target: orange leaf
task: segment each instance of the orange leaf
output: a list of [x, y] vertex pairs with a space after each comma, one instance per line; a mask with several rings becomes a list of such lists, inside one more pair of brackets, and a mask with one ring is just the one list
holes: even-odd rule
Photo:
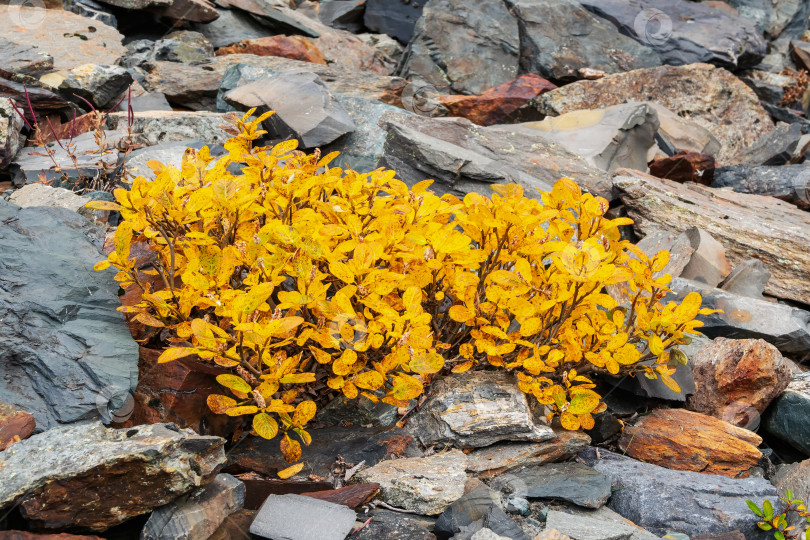
[[277, 473], [278, 477], [282, 479], [287, 479], [297, 474], [302, 470], [304, 466], [304, 461], [299, 463], [291, 466], [282, 470]]

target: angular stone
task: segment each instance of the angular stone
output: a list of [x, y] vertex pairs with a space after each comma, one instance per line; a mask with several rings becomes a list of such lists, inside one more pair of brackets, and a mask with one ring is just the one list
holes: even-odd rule
[[0, 451], [4, 450], [14, 443], [27, 438], [31, 436], [35, 430], [36, 424], [34, 416], [23, 410], [0, 402]]
[[374, 483], [368, 484], [353, 484], [340, 488], [327, 490], [307, 492], [302, 493], [302, 495], [342, 505], [352, 509], [367, 503], [379, 492], [379, 485]]
[[810, 47], [806, 42], [795, 40], [791, 40], [789, 49], [791, 56], [799, 68], [806, 70], [810, 67]]
[[731, 266], [726, 258], [725, 250], [722, 244], [712, 237], [706, 230], [695, 227], [691, 227], [684, 232], [693, 250], [690, 260], [680, 273], [680, 277], [708, 284], [710, 286], [715, 287], [731, 273]]
[[745, 425], [754, 417], [763, 412], [772, 401], [782, 393], [791, 381], [792, 373], [788, 363], [774, 346], [762, 340], [736, 340], [717, 338], [700, 350], [691, 363], [696, 383], [695, 393], [687, 400], [687, 408], [719, 418], [736, 425], [749, 428], [756, 427]]
[[611, 496], [611, 481], [604, 475], [585, 465], [569, 462], [527, 467], [498, 476], [493, 481], [492, 486], [501, 491], [526, 498], [557, 499], [564, 500], [586, 508], [598, 508], [604, 505]]
[[739, 154], [728, 161], [728, 165], [741, 164], [756, 166], [762, 165], [769, 166], [783, 165], [791, 162], [795, 153], [803, 157], [808, 145], [807, 142], [802, 142], [802, 148], [798, 148], [803, 135], [801, 124], [780, 124], [774, 129], [762, 135], [759, 140], [749, 147], [742, 149]]
[[331, 94], [322, 80], [315, 73], [299, 72], [288, 72], [255, 82], [228, 92], [224, 97], [225, 102], [243, 110], [257, 108], [259, 113], [272, 109], [276, 113], [264, 122], [270, 136], [282, 139], [293, 137], [298, 139], [304, 148], [314, 148], [322, 146], [355, 129], [352, 119]]
[[409, 425], [411, 430], [425, 446], [438, 443], [449, 444], [458, 447], [484, 447], [500, 441], [526, 441], [541, 442], [554, 438], [554, 433], [549, 426], [535, 424], [526, 395], [518, 388], [516, 379], [504, 372], [475, 372], [456, 376], [447, 376], [436, 381], [429, 398], [411, 418]]
[[282, 538], [286, 540], [307, 540], [315, 538], [326, 540], [343, 540], [352, 530], [356, 517], [355, 512], [344, 506], [299, 495], [270, 495], [262, 506], [250, 527], [250, 533], [273, 540]]
[[770, 434], [780, 439], [801, 452], [806, 456], [810, 456], [810, 373], [795, 374], [783, 394], [775, 400], [764, 416], [764, 428]]
[[533, 540], [574, 540], [568, 536], [561, 533], [555, 529], [546, 527], [547, 528], [538, 534]]
[[605, 506], [598, 509], [588, 509], [575, 506], [569, 504], [561, 508], [554, 510], [563, 512], [577, 518], [585, 518], [590, 521], [600, 522], [602, 527], [606, 529], [607, 535], [615, 530], [629, 535], [630, 540], [660, 540], [659, 537], [653, 534]]
[[448, 111], [448, 116], [464, 117], [477, 124], [484, 126], [495, 124], [512, 123], [516, 121], [526, 121], [535, 120], [536, 112], [531, 111], [527, 106], [532, 100], [543, 93], [555, 89], [556, 85], [534, 74], [524, 74], [495, 88], [491, 88], [476, 96], [455, 95], [443, 96], [438, 97], [438, 103]]
[[729, 187], [736, 192], [771, 196], [788, 202], [806, 210], [810, 210], [810, 167], [804, 165], [762, 166], [736, 165], [716, 168], [712, 188]]
[[764, 300], [763, 293], [766, 285], [770, 278], [770, 274], [761, 260], [751, 259], [738, 264], [732, 271], [717, 287], [730, 293]]
[[667, 180], [636, 174], [614, 179], [614, 183], [630, 217], [634, 220], [634, 229], [644, 236], [649, 230], [665, 228], [681, 232], [694, 226], [710, 232], [724, 246], [729, 263], [733, 265], [753, 257], [763, 261], [772, 276], [765, 289], [766, 294], [810, 304], [810, 286], [805, 269], [810, 267], [810, 253], [805, 249], [810, 242], [810, 214], [776, 199], [713, 189], [693, 184], [689, 187]]
[[751, 67], [759, 63], [766, 54], [766, 42], [754, 24], [743, 18], [697, 3], [684, 0], [638, 0], [631, 3], [620, 0], [581, 0], [582, 6], [616, 25], [621, 32], [654, 49], [660, 56], [663, 64], [681, 65], [705, 62], [732, 69]]
[[619, 441], [619, 448], [631, 457], [671, 469], [692, 471], [727, 476], [733, 478], [748, 477], [752, 468], [756, 466], [763, 454], [756, 448], [762, 441], [761, 437], [752, 432], [716, 418], [682, 409], [656, 409], [651, 414], [644, 416], [633, 425], [626, 426]]
[[214, 3], [208, 0], [173, 0], [169, 6], [155, 6], [148, 10], [159, 16], [171, 20], [184, 23], [207, 23], [216, 20], [219, 15]]
[[549, 510], [546, 522], [546, 528], [555, 530], [568, 537], [578, 540], [631, 540], [636, 532], [635, 528], [630, 525], [602, 521], [588, 517], [570, 514], [554, 510]]
[[660, 65], [662, 60], [653, 50], [620, 33], [612, 24], [587, 12], [579, 3], [572, 0], [504, 0], [507, 6], [518, 21], [520, 40], [520, 70], [525, 73], [536, 73], [553, 81], [568, 81], [579, 78], [577, 71], [584, 68], [594, 68], [607, 73], [617, 73]]
[[693, 152], [714, 157], [720, 150], [720, 144], [710, 131], [704, 127], [679, 116], [660, 104], [651, 101], [647, 103], [655, 109], [659, 120], [658, 143], [660, 148], [668, 155], [673, 155], [681, 151]]
[[481, 526], [498, 535], [517, 540], [528, 540], [525, 534], [515, 522], [501, 509], [498, 499], [498, 494], [489, 489], [483, 482], [473, 479], [468, 482], [463, 496], [451, 504], [437, 519], [434, 532], [443, 536], [452, 536], [468, 530], [472, 526], [476, 526], [476, 522], [480, 522]]
[[171, 4], [171, 0], [104, 0], [105, 3], [114, 6], [126, 9], [135, 10], [140, 10], [156, 6], [167, 6]]
[[465, 471], [467, 458], [463, 453], [456, 449], [422, 458], [408, 458], [383, 461], [372, 467], [356, 473], [360, 482], [372, 482], [380, 484], [380, 498], [388, 504], [427, 515], [441, 514], [448, 506], [462, 496], [467, 478]]
[[597, 80], [579, 81], [544, 94], [538, 100], [540, 113], [554, 116], [581, 109], [596, 109], [631, 101], [653, 101], [709, 130], [723, 146], [716, 158], [721, 161], [731, 158], [742, 149], [752, 144], [763, 134], [773, 128], [773, 123], [752, 90], [726, 70], [706, 64], [693, 64], [685, 66], [664, 66], [610, 75]]
[[422, 516], [405, 514], [378, 508], [370, 513], [371, 522], [360, 531], [352, 535], [352, 540], [399, 540], [403, 539], [414, 540], [437, 540], [432, 531], [435, 523], [433, 519]]
[[341, 69], [359, 72], [366, 72], [386, 76], [391, 75], [396, 69], [396, 63], [378, 50], [353, 34], [340, 30], [332, 30], [313, 40], [314, 45], [321, 51], [328, 65], [336, 69]]
[[65, 208], [84, 216], [92, 220], [95, 211], [84, 207], [91, 199], [85, 196], [81, 196], [70, 190], [62, 188], [55, 188], [44, 184], [36, 183], [26, 185], [19, 189], [15, 190], [8, 200], [12, 203], [23, 208], [36, 207], [48, 207]]
[[660, 275], [669, 274], [674, 277], [678, 277], [691, 259], [694, 249], [688, 237], [685, 233], [680, 233], [664, 230], [655, 230], [646, 235], [637, 243], [637, 247], [643, 250], [649, 257], [654, 257], [660, 250], [666, 250], [670, 252], [670, 259], [668, 263], [660, 273]]
[[300, 34], [312, 37], [318, 37], [322, 31], [330, 29], [316, 20], [310, 18], [304, 13], [293, 9], [293, 4], [285, 0], [219, 0], [218, 5], [222, 7], [238, 8], [251, 14], [272, 32], [270, 34]]
[[810, 5], [800, 0], [779, 0], [768, 2], [764, 2], [760, 0], [729, 0], [729, 4], [742, 16], [757, 22], [764, 31], [767, 37], [771, 39], [780, 38], [799, 38], [807, 28], [807, 21], [810, 14]]
[[225, 459], [223, 448], [225, 440], [218, 437], [202, 437], [189, 430], [181, 430], [172, 424], [157, 424], [134, 429], [107, 429], [98, 422], [73, 426], [58, 426], [12, 446], [0, 455], [0, 470], [13, 471], [0, 486], [0, 509], [16, 503], [22, 516], [32, 522], [46, 528], [80, 527], [95, 531], [101, 531], [162, 505], [207, 482], [214, 471]]
[[249, 533], [247, 533], [251, 524], [254, 519], [257, 512], [256, 510], [251, 510], [243, 509], [232, 514], [227, 517], [219, 528], [210, 536], [209, 540], [244, 540]]
[[648, 105], [632, 103], [614, 106], [603, 109], [574, 111], [555, 117], [549, 117], [540, 122], [520, 124], [520, 128], [530, 130], [582, 157], [591, 165], [604, 171], [611, 172], [624, 167], [645, 171], [656, 146], [655, 137], [659, 127], [658, 117], [654, 109]]
[[[795, 498], [797, 498], [807, 501], [810, 497], [810, 460], [805, 460], [800, 462], [783, 465], [778, 468], [775, 474], [771, 479], [774, 486], [778, 489], [781, 496], [786, 496], [786, 490], [791, 490]], [[800, 530], [807, 525], [806, 519], [792, 513], [788, 517], [789, 525], [795, 526]]]
[[87, 63], [89, 58], [98, 65], [114, 65], [126, 53], [121, 43], [123, 36], [115, 29], [99, 21], [92, 20], [70, 12], [61, 10], [49, 10], [21, 5], [13, 5], [14, 16], [0, 17], [0, 36], [13, 37], [14, 42], [22, 45], [35, 46], [48, 53], [53, 59], [53, 68], [57, 70], [68, 70]]
[[100, 536], [75, 535], [66, 533], [50, 534], [39, 534], [26, 531], [20, 531], [11, 530], [7, 531], [0, 531], [0, 540], [102, 540]]
[[237, 9], [224, 9], [217, 7], [216, 10], [219, 16], [216, 20], [203, 24], [192, 24], [193, 28], [203, 34], [215, 48], [224, 47], [243, 40], [263, 37], [267, 35], [267, 29], [248, 13]]
[[295, 60], [326, 65], [326, 60], [321, 52], [311, 40], [302, 36], [290, 36], [278, 35], [240, 41], [227, 46], [219, 48], [216, 52], [217, 56], [232, 54], [253, 54], [259, 56], [277, 56]]
[[515, 468], [520, 467], [565, 461], [589, 445], [591, 439], [585, 434], [577, 431], [555, 430], [555, 437], [548, 441], [536, 443], [497, 443], [487, 447], [475, 449], [467, 454], [467, 470], [474, 473], [480, 478], [496, 476]]
[[[385, 133], [384, 154], [378, 164], [396, 170], [401, 180], [412, 185], [429, 177], [437, 181], [430, 187], [438, 193], [452, 193], [458, 196], [471, 192], [489, 194], [489, 184], [513, 182], [522, 185], [528, 195], [537, 194], [536, 188], [547, 192], [559, 178], [565, 176], [572, 178], [588, 192], [612, 199], [611, 190], [606, 183], [607, 174], [590, 166], [583, 160], [540, 135], [533, 136], [513, 126], [479, 127], [464, 119], [435, 119], [412, 115], [402, 117], [384, 114], [377, 123]], [[505, 155], [503, 148], [511, 149]]]
[[0, 38], [0, 77], [9, 78], [16, 74], [21, 75], [28, 75], [36, 77], [53, 69], [53, 57], [43, 50], [32, 44], [22, 44], [2, 38]]
[[688, 535], [723, 532], [735, 528], [740, 530], [749, 538], [756, 538], [759, 531], [745, 500], [752, 500], [760, 506], [765, 498], [775, 500], [776, 490], [767, 480], [760, 478], [734, 479], [718, 475], [710, 475], [687, 471], [677, 471], [637, 461], [602, 449], [598, 449], [599, 457], [595, 456], [595, 449], [587, 449], [579, 455], [598, 471], [608, 476], [615, 486], [608, 506], [625, 518], [655, 534], [661, 536], [672, 530], [680, 531]]
[[214, 56], [214, 50], [212, 45], [201, 32], [185, 31], [176, 31], [169, 34], [164, 38], [155, 42], [148, 59], [152, 60], [178, 62], [188, 63], [205, 61]]
[[[231, 137], [219, 126], [227, 124], [222, 113], [209, 112], [161, 111], [135, 112], [132, 130], [135, 135], [133, 139], [136, 143], [149, 146], [160, 144], [166, 142], [177, 142], [191, 140], [203, 140], [211, 144], [226, 142]], [[114, 130], [126, 128], [127, 118], [127, 113], [113, 113], [107, 116], [107, 127]]]
[[218, 474], [211, 483], [153, 511], [143, 528], [140, 540], [207, 540], [219, 527], [227, 516], [242, 509], [245, 498], [245, 485], [229, 474]]
[[137, 379], [137, 345], [131, 338], [122, 315], [115, 309], [120, 306], [117, 294], [118, 284], [112, 278], [112, 272], [94, 272], [91, 267], [103, 257], [100, 251], [104, 233], [84, 217], [63, 208], [22, 208], [0, 200], [0, 223], [7, 223], [0, 238], [0, 250], [4, 255], [0, 261], [0, 314], [4, 321], [0, 328], [0, 357], [4, 358], [0, 380], [0, 401], [22, 408], [35, 416], [38, 429], [48, 429], [58, 424], [97, 418], [106, 414], [107, 407], [118, 408], [125, 403], [118, 397], [134, 390]]
[[519, 42], [518, 24], [502, 0], [478, 0], [473, 10], [465, 0], [432, 0], [424, 5], [423, 15], [416, 24], [415, 34], [405, 51], [400, 73], [405, 78], [423, 80], [443, 92], [459, 94], [479, 94], [494, 87], [508, 83], [518, 76]]
[[690, 182], [711, 185], [714, 177], [715, 165], [715, 159], [710, 156], [698, 153], [686, 151], [681, 151], [670, 157], [656, 159], [649, 164], [649, 171], [652, 176], [669, 179], [679, 183]]
[[413, 36], [415, 24], [422, 14], [424, 2], [404, 2], [400, 0], [367, 0], [364, 16], [364, 23], [367, 28], [374, 32], [386, 34], [404, 43], [408, 43]]
[[24, 143], [21, 133], [24, 123], [22, 118], [14, 109], [10, 100], [0, 96], [0, 169], [5, 168], [13, 159]]
[[127, 70], [119, 66], [107, 66], [92, 64], [84, 64], [69, 71], [67, 77], [59, 83], [59, 88], [63, 95], [72, 96], [76, 95], [90, 102], [97, 108], [105, 109], [114, 104], [115, 99], [132, 83], [132, 77]]
[[594, 415], [594, 428], [584, 431], [592, 440], [593, 444], [598, 444], [613, 438], [616, 434], [620, 433], [623, 428], [623, 424], [619, 422], [615, 415], [606, 411]]
[[320, 2], [318, 13], [319, 20], [323, 23], [329, 26], [357, 33], [363, 31], [363, 19], [365, 8], [366, 0], [332, 0], [328, 1]]
[[792, 354], [803, 355], [810, 351], [810, 312], [795, 308], [789, 305], [737, 295], [718, 289], [711, 288], [697, 282], [676, 278], [669, 286], [673, 293], [667, 296], [666, 301], [680, 302], [689, 292], [698, 292], [703, 298], [703, 307], [723, 310], [723, 313], [716, 313], [709, 315], [700, 315], [696, 317], [705, 324], [699, 330], [708, 337], [725, 337], [735, 339], [762, 339], [774, 345], [784, 354]]
[[113, 28], [117, 28], [118, 24], [118, 20], [108, 7], [93, 0], [62, 0], [62, 7], [63, 9], [90, 19], [99, 21]]
[[[69, 103], [61, 96], [44, 88], [34, 87], [29, 88], [23, 84], [0, 78], [0, 98], [12, 99], [18, 104], [26, 104], [29, 99], [35, 111], [39, 115], [48, 114], [68, 107]], [[30, 112], [26, 105], [22, 111], [30, 123], [31, 119]], [[26, 99], [26, 89], [28, 94]]]

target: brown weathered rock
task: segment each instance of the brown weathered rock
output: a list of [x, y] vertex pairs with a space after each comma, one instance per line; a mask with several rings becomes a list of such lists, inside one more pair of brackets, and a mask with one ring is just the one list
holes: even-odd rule
[[626, 426], [618, 445], [630, 457], [671, 469], [721, 475], [734, 478], [747, 477], [762, 455], [756, 447], [762, 442], [762, 438], [752, 432], [716, 418], [682, 409], [657, 409], [631, 426]]
[[9, 530], [7, 531], [0, 531], [0, 540], [102, 540], [102, 538], [97, 536], [75, 535], [66, 533], [52, 534], [39, 534], [26, 531]]
[[688, 409], [719, 418], [738, 426], [744, 426], [750, 421], [751, 407], [761, 414], [772, 400], [781, 394], [791, 381], [792, 375], [789, 364], [774, 346], [762, 340], [736, 340], [717, 338], [702, 348], [692, 360], [692, 369], [696, 387], [695, 393], [686, 400]]
[[302, 495], [346, 506], [353, 509], [371, 500], [379, 491], [379, 484], [373, 483], [367, 484], [353, 484], [337, 489], [308, 492], [301, 493]]
[[127, 52], [121, 44], [123, 37], [117, 30], [97, 20], [92, 20], [68, 11], [58, 10], [49, 10], [21, 5], [13, 5], [13, 16], [7, 13], [0, 17], [0, 36], [13, 37], [15, 43], [38, 47], [53, 57], [53, 66], [55, 70], [69, 69], [87, 63], [89, 59], [98, 64], [113, 65]]
[[219, 14], [214, 3], [208, 0], [172, 0], [170, 5], [151, 8], [151, 11], [162, 17], [176, 21], [203, 23], [209, 23], [219, 18]]
[[714, 238], [706, 230], [696, 227], [691, 227], [684, 232], [693, 250], [690, 260], [680, 273], [679, 277], [696, 281], [715, 287], [731, 273], [732, 268], [727, 259], [723, 245]]
[[247, 532], [252, 522], [255, 518], [256, 510], [247, 509], [243, 509], [228, 516], [221, 525], [212, 535], [208, 540], [246, 540]]
[[0, 451], [4, 450], [13, 443], [19, 440], [28, 438], [33, 432], [36, 426], [36, 422], [34, 416], [27, 412], [6, 404], [0, 402]]
[[467, 470], [474, 473], [480, 478], [496, 476], [517, 467], [565, 461], [589, 445], [591, 441], [590, 436], [578, 431], [555, 430], [555, 438], [547, 441], [536, 443], [499, 443], [483, 448], [476, 449], [467, 454]]
[[693, 182], [708, 185], [712, 183], [714, 177], [715, 161], [713, 157], [695, 152], [681, 151], [670, 157], [656, 159], [649, 164], [650, 174], [659, 178], [666, 178], [680, 183]]
[[[60, 96], [43, 88], [31, 87], [26, 89], [28, 90], [28, 97], [37, 114], [47, 114], [64, 108], [68, 106], [68, 102]], [[26, 104], [25, 92], [26, 86], [20, 83], [14, 82], [6, 79], [0, 78], [0, 96], [14, 100], [16, 104]], [[29, 122], [31, 122], [31, 117], [27, 105], [20, 110], [25, 114]]]
[[103, 531], [132, 517], [151, 511], [212, 480], [214, 472], [225, 460], [223, 448], [224, 438], [199, 436], [190, 430], [181, 430], [172, 424], [158, 424], [130, 429], [110, 429], [97, 422], [86, 424], [57, 426], [14, 445], [0, 454], [0, 470], [4, 479], [0, 484], [0, 509], [16, 505], [22, 517], [35, 526], [51, 529], [72, 527]]
[[277, 56], [307, 62], [326, 65], [326, 60], [321, 52], [311, 39], [301, 36], [292, 36], [278, 35], [241, 41], [228, 46], [219, 48], [216, 52], [217, 57], [232, 54], [251, 54], [259, 56]]
[[337, 68], [362, 72], [370, 72], [375, 74], [387, 76], [392, 74], [396, 69], [395, 63], [381, 52], [349, 32], [334, 30], [323, 34], [312, 41], [322, 53], [329, 65]]
[[53, 58], [46, 52], [33, 45], [26, 45], [0, 38], [0, 58], [2, 58], [3, 64], [0, 68], [0, 77], [10, 78], [15, 74], [29, 75], [35, 77], [43, 73], [50, 71], [53, 67]]
[[711, 233], [725, 248], [728, 260], [733, 266], [752, 257], [761, 260], [772, 275], [764, 291], [772, 296], [810, 303], [810, 282], [807, 278], [807, 270], [810, 266], [810, 214], [782, 201], [769, 197], [736, 193], [726, 189], [718, 190], [693, 184], [689, 187], [667, 180], [659, 179], [633, 171], [625, 170], [618, 173], [629, 175], [616, 177], [613, 184], [628, 211], [628, 216], [634, 219], [634, 228], [641, 236], [658, 229], [681, 231], [697, 226]]
[[546, 92], [558, 88], [554, 84], [535, 74], [524, 74], [511, 81], [485, 91], [480, 95], [443, 95], [438, 97], [438, 102], [448, 110], [448, 116], [464, 117], [477, 124], [485, 126], [494, 124], [536, 119], [527, 110], [524, 114], [529, 117], [522, 117], [521, 113], [526, 105], [533, 99]]
[[540, 112], [549, 115], [558, 115], [581, 109], [596, 109], [631, 101], [653, 101], [709, 130], [723, 146], [716, 157], [721, 161], [730, 158], [742, 149], [756, 142], [760, 136], [775, 127], [769, 115], [762, 107], [755, 93], [742, 82], [724, 69], [705, 64], [693, 64], [684, 66], [665, 66], [643, 69], [610, 75], [598, 80], [576, 82], [544, 94], [538, 100]]

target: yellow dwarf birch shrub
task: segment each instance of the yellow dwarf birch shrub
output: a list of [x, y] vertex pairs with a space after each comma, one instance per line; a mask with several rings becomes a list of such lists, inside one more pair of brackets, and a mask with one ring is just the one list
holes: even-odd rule
[[[572, 180], [562, 179], [538, 200], [527, 198], [517, 184], [493, 186], [494, 195], [435, 196], [426, 180], [410, 189], [390, 171], [357, 172], [328, 166], [336, 155], [303, 154], [292, 140], [270, 147], [254, 146], [263, 117], [250, 120], [250, 113], [240, 120], [234, 116], [233, 138], [224, 145], [230, 154], [214, 161], [205, 149], [185, 155], [181, 169], [154, 164], [156, 180], [135, 179], [130, 190], [117, 189], [117, 203], [91, 202], [94, 207], [119, 210], [124, 218], [115, 234], [115, 250], [95, 268], [117, 267], [121, 286], [142, 289], [142, 302], [122, 309], [137, 321], [155, 328], [164, 350], [160, 363], [191, 356], [229, 370], [217, 378], [224, 392], [207, 398], [211, 410], [232, 416], [251, 415], [254, 433], [269, 439], [279, 436], [285, 459], [296, 462], [311, 438], [305, 427], [315, 414], [318, 396], [331, 390], [403, 407], [420, 395], [436, 374], [488, 367], [515, 371], [521, 389], [548, 407], [549, 419], [558, 414], [565, 429], [592, 428], [593, 414], [604, 409], [592, 381], [593, 375], [638, 373], [662, 380], [677, 392], [673, 365], [686, 359], [677, 348], [699, 325], [701, 297], [693, 292], [679, 305], [661, 304], [670, 276], [656, 277], [670, 259], [667, 251], [651, 258], [620, 237], [618, 227], [632, 220], [604, 218], [608, 201], [582, 192]], [[140, 278], [130, 250], [134, 242], [147, 242], [159, 261], [151, 271], [163, 286], [153, 289]], [[606, 292], [608, 285], [633, 300], [621, 306]], [[240, 164], [241, 175], [229, 172], [233, 164]]]

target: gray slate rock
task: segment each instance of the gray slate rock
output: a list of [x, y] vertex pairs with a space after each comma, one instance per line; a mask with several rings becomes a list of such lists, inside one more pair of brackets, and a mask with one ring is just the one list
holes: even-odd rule
[[617, 73], [661, 65], [661, 60], [655, 51], [622, 34], [610, 23], [587, 12], [578, 2], [571, 0], [504, 0], [507, 6], [517, 19], [520, 33], [520, 67], [522, 73], [535, 73], [554, 81], [569, 81], [581, 78], [577, 70], [589, 68], [609, 73]]
[[429, 398], [412, 418], [409, 425], [413, 433], [425, 445], [443, 443], [463, 448], [488, 446], [500, 441], [530, 441], [539, 442], [549, 440], [556, 436], [549, 426], [536, 424], [525, 393], [518, 388], [516, 379], [506, 372], [475, 372], [457, 376], [451, 375], [436, 381]]
[[517, 20], [510, 14], [503, 0], [478, 0], [473, 8], [465, 0], [431, 0], [425, 5], [423, 15], [417, 23], [414, 36], [405, 51], [400, 74], [407, 79], [421, 78], [441, 91], [459, 94], [477, 94], [515, 79], [518, 73], [519, 48], [520, 44]]
[[0, 471], [5, 471], [0, 486], [0, 510], [16, 503], [23, 517], [48, 528], [79, 527], [100, 531], [165, 504], [207, 482], [215, 469], [225, 461], [223, 438], [198, 435], [190, 429], [181, 430], [173, 424], [156, 424], [127, 429], [110, 429], [97, 422], [73, 426], [59, 426], [15, 444], [0, 454]]
[[105, 6], [92, 0], [63, 0], [62, 5], [64, 10], [69, 11], [90, 19], [97, 20], [111, 27], [117, 28], [118, 21], [114, 14]]
[[192, 28], [201, 33], [208, 39], [215, 48], [224, 47], [243, 40], [259, 38], [267, 36], [267, 29], [249, 14], [237, 9], [224, 9], [217, 6], [216, 10], [219, 16], [216, 20], [205, 24], [193, 24]]
[[352, 530], [356, 517], [355, 512], [345, 506], [300, 495], [289, 494], [287, 495], [270, 495], [263, 504], [250, 527], [250, 533], [273, 540], [310, 540], [316, 538], [320, 540], [343, 540]]
[[405, 2], [401, 0], [367, 0], [364, 16], [364, 23], [367, 28], [374, 32], [386, 34], [404, 43], [408, 43], [412, 38], [415, 24], [422, 14], [424, 3], [420, 2]]
[[133, 81], [132, 77], [128, 71], [120, 66], [85, 64], [69, 71], [67, 77], [59, 85], [60, 92], [67, 98], [86, 106], [82, 101], [77, 99], [74, 95], [83, 98], [91, 103], [97, 108], [104, 109], [115, 104], [115, 100], [122, 94]]
[[354, 130], [355, 126], [350, 116], [330, 92], [318, 75], [310, 72], [286, 72], [235, 89], [229, 92], [223, 97], [226, 102], [242, 110], [256, 107], [259, 114], [272, 109], [276, 113], [264, 122], [270, 136], [283, 139], [297, 138], [303, 148], [316, 148], [332, 142], [339, 137]]
[[38, 430], [48, 429], [58, 424], [104, 417], [109, 421], [109, 410], [119, 409], [136, 386], [138, 374], [138, 347], [119, 311], [118, 285], [113, 279], [114, 271], [94, 272], [92, 266], [105, 257], [100, 253], [105, 233], [83, 217], [67, 209], [38, 207], [22, 209], [11, 203], [0, 201], [0, 276], [0, 359], [0, 401], [19, 407], [35, 415]]
[[[798, 123], [777, 125], [774, 129], [764, 134], [751, 146], [741, 150], [739, 154], [730, 160], [728, 164], [744, 164], [754, 166], [777, 166], [789, 163], [795, 155], [799, 157], [803, 156], [810, 145], [810, 141], [803, 140], [802, 126]], [[800, 142], [803, 147], [799, 148]]]
[[188, 63], [204, 61], [214, 56], [214, 51], [213, 46], [202, 33], [194, 31], [175, 31], [155, 43], [150, 56], [149, 60], [167, 61]]
[[378, 508], [370, 512], [371, 522], [360, 531], [351, 536], [352, 540], [436, 540], [436, 536], [432, 532], [435, 525], [435, 520], [424, 516], [405, 514]]
[[331, 27], [349, 31], [354, 33], [358, 33], [362, 32], [364, 28], [363, 19], [365, 11], [366, 0], [330, 0], [320, 2], [318, 13], [318, 17], [321, 22]]
[[655, 465], [645, 463], [601, 449], [597, 458], [595, 448], [588, 448], [579, 455], [596, 470], [610, 478], [614, 488], [608, 507], [634, 523], [661, 537], [669, 531], [679, 531], [688, 535], [693, 535], [724, 532], [736, 528], [742, 531], [748, 539], [763, 540], [769, 537], [757, 529], [755, 519], [744, 500], [749, 499], [761, 506], [764, 499], [776, 499], [776, 489], [764, 478], [733, 479], [724, 476], [672, 470]]
[[567, 513], [549, 509], [546, 521], [546, 528], [555, 530], [575, 540], [630, 540], [633, 536], [634, 531], [632, 526], [615, 523], [609, 523], [588, 517], [571, 515]]
[[141, 532], [140, 540], [207, 540], [230, 514], [242, 509], [244, 504], [246, 489], [244, 483], [229, 474], [218, 474], [210, 484], [153, 511]]
[[669, 286], [673, 292], [665, 298], [665, 302], [673, 300], [679, 303], [690, 292], [699, 292], [703, 299], [703, 307], [724, 310], [724, 313], [697, 316], [705, 324], [699, 330], [709, 338], [722, 337], [733, 339], [762, 339], [776, 346], [785, 355], [803, 355], [810, 352], [810, 312], [787, 305], [735, 294], [719, 289], [709, 287], [701, 283], [676, 277]]
[[37, 207], [52, 207], [65, 208], [81, 215], [91, 220], [107, 215], [109, 212], [89, 209], [84, 206], [93, 199], [87, 196], [81, 196], [70, 190], [38, 183], [26, 185], [14, 191], [8, 201], [22, 208]]
[[783, 394], [772, 403], [764, 417], [764, 428], [770, 434], [786, 442], [810, 458], [810, 373], [794, 374], [792, 381]]
[[0, 97], [0, 170], [6, 167], [16, 155], [19, 150], [25, 142], [21, 132], [24, 125], [23, 120], [13, 107], [10, 99], [2, 97]]
[[704, 62], [731, 69], [740, 69], [757, 65], [765, 55], [767, 45], [758, 28], [748, 20], [699, 3], [682, 0], [577, 0], [587, 9], [616, 25], [622, 33], [655, 50], [660, 56], [663, 63], [674, 65], [684, 65]]
[[755, 22], [762, 28], [769, 39], [786, 38], [799, 39], [808, 27], [808, 19], [810, 15], [810, 4], [802, 0], [728, 0], [729, 4], [736, 9], [740, 16], [747, 18]]
[[[166, 142], [175, 142], [189, 140], [203, 140], [211, 144], [222, 144], [232, 137], [219, 126], [226, 124], [223, 113], [209, 112], [174, 111], [146, 111], [135, 113], [132, 131], [136, 134], [132, 139], [136, 144], [151, 146]], [[111, 113], [107, 118], [107, 128], [114, 130], [127, 128], [127, 113]]]
[[767, 166], [732, 165], [716, 168], [711, 188], [729, 187], [736, 192], [772, 196], [786, 201], [806, 210], [810, 209], [810, 166], [803, 164], [799, 165]]
[[611, 496], [611, 479], [590, 467], [577, 463], [567, 462], [527, 467], [501, 475], [494, 480], [492, 486], [504, 492], [531, 499], [535, 498], [564, 500], [586, 508], [598, 508], [604, 505]]
[[621, 168], [628, 168], [645, 171], [656, 150], [656, 137], [660, 124], [655, 108], [645, 103], [628, 103], [603, 109], [574, 111], [557, 117], [548, 117], [542, 121], [519, 124], [516, 129], [524, 129], [531, 133], [537, 133], [553, 143], [559, 144], [566, 149], [582, 157], [591, 165], [607, 172], [612, 172]]
[[732, 294], [765, 300], [763, 293], [767, 283], [770, 278], [770, 273], [762, 262], [757, 259], [750, 259], [739, 264], [732, 271], [717, 287]]
[[15, 74], [34, 76], [38, 76], [53, 69], [53, 57], [45, 51], [33, 45], [19, 43], [0, 38], [0, 76], [8, 78]]
[[473, 480], [468, 483], [476, 482], [477, 486], [470, 490], [446, 509], [438, 518], [435, 525], [435, 532], [446, 536], [458, 535], [463, 529], [469, 531], [474, 524], [479, 524], [481, 529], [486, 528], [498, 535], [516, 540], [528, 540], [527, 536], [515, 522], [501, 508], [498, 501], [499, 496], [482, 482]]

